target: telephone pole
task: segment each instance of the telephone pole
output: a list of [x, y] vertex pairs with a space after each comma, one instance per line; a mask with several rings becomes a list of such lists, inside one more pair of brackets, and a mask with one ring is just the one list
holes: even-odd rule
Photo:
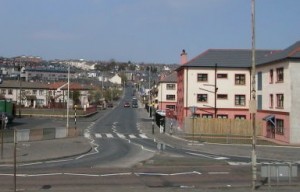
[[252, 128], [253, 132], [252, 139], [252, 153], [251, 157], [252, 161], [252, 191], [254, 191], [256, 186], [257, 174], [257, 165], [256, 160], [257, 162], [256, 151], [256, 109], [257, 111], [256, 102], [256, 87], [255, 89], [256, 83], [255, 78], [256, 72], [256, 68], [255, 57], [256, 59], [255, 50], [255, 0], [251, 0], [251, 6], [252, 34], [252, 67], [251, 74], [252, 84], [251, 97], [250, 106], [250, 110], [252, 121]]

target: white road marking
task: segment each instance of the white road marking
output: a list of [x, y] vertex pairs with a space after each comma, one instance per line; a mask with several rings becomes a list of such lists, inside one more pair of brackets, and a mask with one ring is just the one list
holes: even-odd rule
[[95, 137], [98, 138], [102, 138], [102, 135], [99, 133], [95, 133]]
[[134, 139], [132, 138], [136, 138], [136, 136], [131, 134], [130, 136], [129, 134], [129, 138]]
[[229, 158], [218, 156], [220, 157], [216, 156], [211, 155], [213, 156], [207, 155], [196, 153], [186, 152], [189, 154], [197, 156], [201, 156], [207, 158], [218, 160], [222, 160], [229, 159]]
[[144, 134], [143, 134], [138, 135], [142, 138], [147, 139], [148, 137]]
[[125, 135], [118, 133], [116, 133], [119, 138], [125, 139], [126, 138]]
[[108, 138], [113, 138], [113, 135], [109, 133], [107, 133], [106, 136]]
[[208, 172], [209, 175], [220, 175], [229, 174], [229, 172]]
[[64, 173], [64, 175], [68, 175], [77, 176], [84, 176], [93, 177], [97, 177], [100, 175], [92, 174], [85, 174], [71, 173]]

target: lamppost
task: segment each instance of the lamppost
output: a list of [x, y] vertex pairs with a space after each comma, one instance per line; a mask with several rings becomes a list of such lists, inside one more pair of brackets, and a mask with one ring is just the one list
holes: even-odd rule
[[256, 90], [255, 85], [256, 87], [255, 76], [256, 71], [255, 56], [256, 58], [255, 51], [255, 0], [251, 0], [251, 15], [252, 23], [251, 21], [252, 27], [252, 68], [251, 72], [252, 80], [252, 84], [251, 82], [252, 87], [251, 94], [250, 107], [249, 107], [252, 119], [252, 128], [253, 132], [252, 139], [252, 153], [251, 157], [252, 161], [252, 191], [256, 190], [255, 189], [256, 181], [256, 174], [257, 170], [256, 163], [257, 158], [256, 155], [256, 109], [257, 111], [256, 102]]
[[67, 79], [68, 77], [67, 90], [68, 88], [67, 97], [67, 123], [66, 127], [68, 130], [69, 126], [69, 103], [70, 97], [69, 99], [70, 95], [70, 64], [68, 67], [68, 75]]

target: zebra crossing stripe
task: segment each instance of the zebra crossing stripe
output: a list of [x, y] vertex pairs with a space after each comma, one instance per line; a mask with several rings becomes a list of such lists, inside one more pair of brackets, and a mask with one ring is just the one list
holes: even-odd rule
[[138, 135], [142, 138], [147, 139], [148, 137], [144, 134], [143, 134]]
[[125, 139], [126, 138], [125, 135], [118, 133], [117, 132], [117, 136], [120, 138]]
[[130, 136], [129, 134], [129, 138], [134, 139], [132, 138], [136, 138], [136, 136], [131, 134]]
[[102, 138], [102, 135], [98, 133], [95, 133], [95, 137], [98, 138]]
[[111, 134], [106, 134], [106, 137], [109, 138], [113, 138], [113, 135]]

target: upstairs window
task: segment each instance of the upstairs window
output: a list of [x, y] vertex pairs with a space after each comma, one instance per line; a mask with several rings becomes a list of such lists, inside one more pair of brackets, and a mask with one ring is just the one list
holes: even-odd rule
[[244, 95], [235, 95], [235, 105], [240, 106], [245, 106], [245, 104], [246, 96]]
[[222, 78], [225, 79], [223, 78], [227, 79], [228, 75], [226, 74], [222, 74], [224, 73], [220, 74], [222, 73], [218, 74], [217, 73], [217, 78]]
[[272, 84], [274, 80], [273, 81], [274, 77], [273, 70], [272, 68], [269, 73], [269, 83]]
[[175, 90], [175, 84], [166, 84], [166, 89], [169, 90]]
[[226, 94], [217, 94], [217, 99], [228, 99], [228, 95]]
[[284, 106], [284, 95], [282, 94], [277, 94], [276, 97], [277, 104], [277, 108], [283, 108]]
[[197, 81], [200, 82], [207, 82], [208, 80], [208, 74], [197, 74]]
[[245, 74], [235, 74], [235, 85], [245, 85], [246, 84], [245, 79]]
[[175, 95], [166, 95], [166, 100], [175, 100]]
[[277, 68], [276, 70], [277, 82], [283, 82], [284, 80], [284, 69], [282, 68]]
[[273, 98], [273, 94], [270, 94], [269, 97], [269, 108], [273, 108], [274, 106]]
[[208, 97], [207, 94], [197, 94], [197, 102], [207, 102], [208, 101]]

